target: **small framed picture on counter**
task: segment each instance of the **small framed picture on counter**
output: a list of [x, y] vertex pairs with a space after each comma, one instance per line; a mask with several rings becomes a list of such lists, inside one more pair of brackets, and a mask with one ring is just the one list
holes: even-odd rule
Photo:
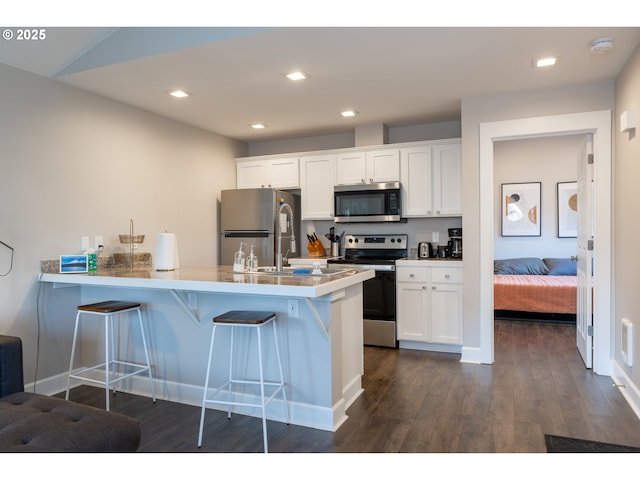
[[88, 273], [88, 256], [80, 254], [78, 255], [60, 255], [60, 273]]

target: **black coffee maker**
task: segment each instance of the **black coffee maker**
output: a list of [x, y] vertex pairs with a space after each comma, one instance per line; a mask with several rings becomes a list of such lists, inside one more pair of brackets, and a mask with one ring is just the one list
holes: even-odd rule
[[462, 258], [462, 228], [451, 228], [447, 230], [449, 235], [448, 248], [449, 256], [453, 258]]

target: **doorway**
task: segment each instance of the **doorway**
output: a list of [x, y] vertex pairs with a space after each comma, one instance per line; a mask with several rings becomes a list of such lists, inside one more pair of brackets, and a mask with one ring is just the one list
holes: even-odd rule
[[594, 236], [597, 240], [594, 245], [594, 271], [597, 275], [594, 286], [594, 344], [593, 371], [598, 374], [611, 375], [611, 340], [612, 336], [611, 313], [611, 175], [611, 110], [485, 123], [480, 125], [480, 257], [480, 350], [479, 355], [481, 363], [494, 363], [493, 300], [494, 216], [493, 161], [494, 142], [519, 139], [572, 134], [593, 134], [595, 160], [594, 177], [595, 183], [593, 220]]

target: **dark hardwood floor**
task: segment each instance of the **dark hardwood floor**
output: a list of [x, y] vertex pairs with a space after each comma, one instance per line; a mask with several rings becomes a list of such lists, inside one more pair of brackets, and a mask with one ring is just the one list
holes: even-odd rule
[[[269, 452], [424, 452], [545, 452], [544, 433], [640, 447], [640, 421], [609, 378], [593, 374], [585, 368], [575, 347], [575, 324], [567, 324], [495, 320], [495, 363], [491, 365], [462, 364], [457, 354], [365, 347], [364, 393], [348, 410], [349, 420], [335, 433], [268, 421]], [[262, 452], [262, 431], [260, 418], [235, 415], [228, 421], [224, 412], [212, 410], [207, 413], [202, 449], [196, 447], [200, 408], [159, 400], [154, 405], [149, 398], [118, 393], [112, 401], [112, 410], [139, 419], [142, 426], [141, 452]], [[72, 389], [71, 400], [104, 408], [104, 393], [100, 388], [82, 386]]]

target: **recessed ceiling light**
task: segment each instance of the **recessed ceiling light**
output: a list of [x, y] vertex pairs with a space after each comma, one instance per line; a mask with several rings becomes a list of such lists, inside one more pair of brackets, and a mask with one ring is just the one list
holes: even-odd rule
[[190, 94], [182, 90], [177, 90], [169, 92], [170, 95], [177, 98], [184, 98], [190, 96]]
[[255, 129], [262, 129], [266, 128], [265, 124], [257, 123], [256, 124], [252, 124], [251, 127]]
[[303, 80], [309, 78], [308, 75], [302, 72], [298, 71], [294, 72], [293, 72], [286, 75], [289, 79], [294, 81]]
[[545, 57], [539, 59], [535, 61], [535, 66], [539, 68], [552, 66], [557, 64], [559, 58], [555, 57]]
[[341, 112], [341, 114], [344, 117], [353, 117], [357, 115], [357, 112], [354, 110], [348, 110]]

